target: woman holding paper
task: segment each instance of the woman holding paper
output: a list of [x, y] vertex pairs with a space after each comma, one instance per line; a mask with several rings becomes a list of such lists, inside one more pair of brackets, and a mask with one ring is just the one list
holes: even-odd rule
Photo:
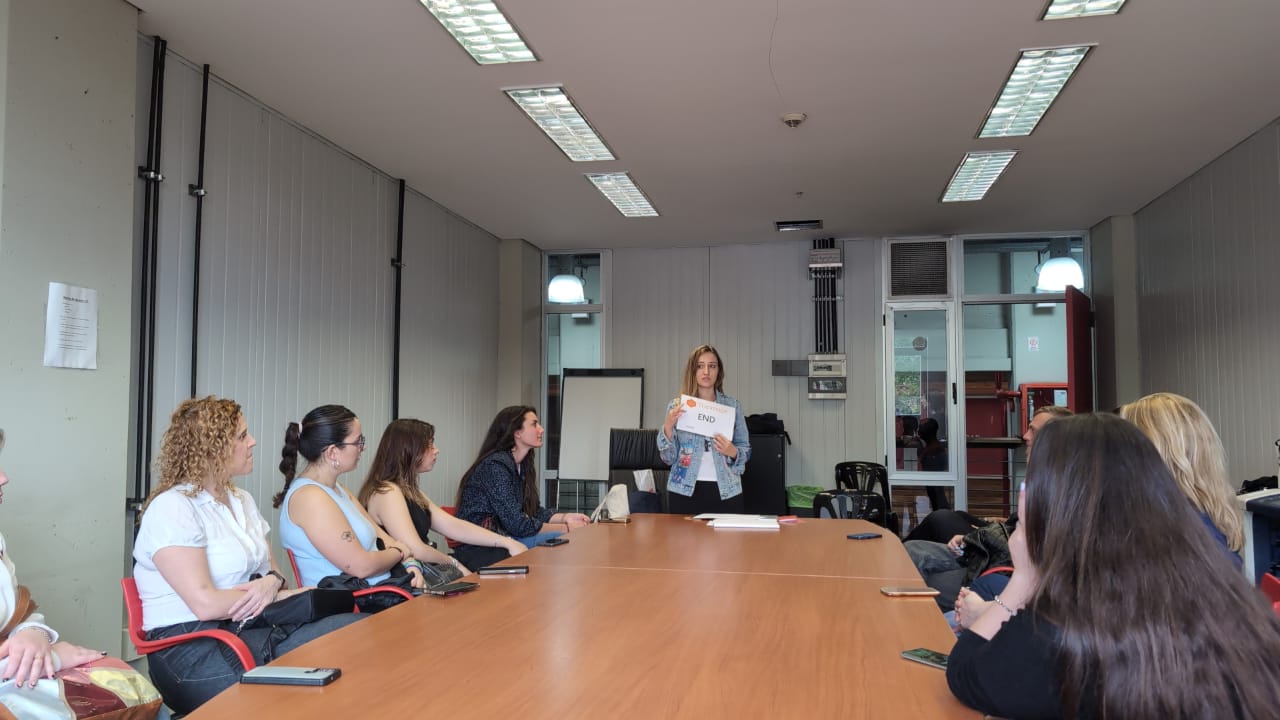
[[[657, 438], [657, 446], [662, 460], [672, 466], [667, 486], [671, 513], [698, 514], [708, 512], [741, 513], [744, 509], [741, 477], [750, 456], [749, 437], [741, 408], [737, 400], [723, 392], [724, 365], [717, 350], [710, 345], [700, 345], [689, 355], [683, 376], [681, 395], [669, 403], [666, 419]], [[682, 421], [682, 416], [699, 401], [706, 401], [733, 409], [732, 440], [723, 433], [699, 434], [709, 432], [706, 423], [691, 422], [700, 412]]]

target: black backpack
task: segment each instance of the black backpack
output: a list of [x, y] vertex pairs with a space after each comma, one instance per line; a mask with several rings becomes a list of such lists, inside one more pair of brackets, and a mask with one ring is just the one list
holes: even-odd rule
[[889, 529], [889, 513], [883, 496], [875, 492], [845, 489], [823, 491], [814, 496], [813, 513], [815, 518], [863, 519]]
[[791, 439], [785, 429], [784, 421], [778, 418], [776, 413], [751, 414], [744, 418], [749, 434], [768, 434], [783, 435], [788, 445], [792, 444]]

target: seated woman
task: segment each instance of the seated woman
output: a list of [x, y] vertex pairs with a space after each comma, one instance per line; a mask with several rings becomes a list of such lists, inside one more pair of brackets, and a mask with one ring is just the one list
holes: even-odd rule
[[[1223, 555], [1150, 441], [1133, 425], [1113, 415], [1083, 415], [1054, 422], [1036, 440], [1019, 504], [1021, 523], [1008, 542], [1016, 569], [1005, 589], [959, 638], [950, 655], [947, 682], [958, 699], [976, 710], [1001, 717], [1218, 718], [1272, 718], [1280, 701], [1280, 621]], [[1194, 590], [1187, 590], [1186, 578], [1194, 578]]]
[[1239, 569], [1244, 565], [1239, 554], [1244, 542], [1242, 519], [1235, 500], [1235, 490], [1227, 473], [1225, 453], [1219, 436], [1206, 414], [1196, 403], [1180, 395], [1162, 392], [1149, 395], [1120, 408], [1120, 415], [1137, 426], [1151, 440], [1169, 468], [1176, 482], [1235, 567]]
[[[1243, 565], [1238, 551], [1243, 547], [1243, 532], [1240, 514], [1235, 508], [1234, 493], [1226, 469], [1225, 453], [1217, 432], [1201, 408], [1188, 398], [1170, 393], [1155, 393], [1119, 408], [1119, 415], [1136, 425], [1153, 443], [1178, 485], [1222, 550], [1224, 556], [1238, 571]], [[983, 591], [978, 581], [971, 586], [977, 595], [962, 590], [957, 601], [958, 623], [963, 626], [979, 613], [994, 594]]]
[[[526, 406], [511, 406], [499, 411], [490, 425], [476, 459], [461, 480], [456, 500], [458, 518], [516, 539], [530, 548], [543, 540], [588, 524], [589, 519], [585, 514], [555, 512], [539, 504], [534, 449], [542, 445], [543, 429], [533, 408]], [[475, 569], [492, 564], [510, 556], [505, 547], [468, 543], [455, 549], [455, 556], [469, 568]]]
[[[79, 688], [67, 687], [72, 684], [54, 677], [56, 672], [82, 666], [95, 661], [113, 662], [105, 659], [107, 652], [93, 650], [61, 641], [57, 632], [46, 624], [27, 588], [18, 584], [15, 567], [4, 538], [0, 534], [0, 639], [0, 717], [64, 717], [69, 705], [75, 705]], [[159, 695], [151, 684], [136, 675], [104, 690], [95, 686], [89, 690], [96, 693], [99, 707], [107, 706], [107, 693], [114, 694], [120, 708], [132, 707], [139, 717], [154, 717], [160, 706]], [[9, 478], [0, 468], [0, 503]], [[0, 428], [0, 451], [4, 446], [4, 431]]]
[[[269, 528], [251, 495], [235, 485], [233, 478], [252, 472], [255, 440], [249, 433], [239, 405], [235, 401], [210, 397], [186, 400], [178, 406], [163, 437], [157, 463], [159, 482], [146, 504], [134, 550], [134, 577], [142, 604], [144, 629], [152, 640], [209, 628], [235, 629], [236, 624], [256, 616], [270, 603], [292, 595], [272, 556], [267, 536]], [[149, 672], [171, 710], [185, 715], [238, 680], [244, 670], [236, 660], [228, 660], [219, 641], [201, 638], [148, 655]], [[335, 615], [301, 626], [275, 644], [249, 644], [256, 661], [262, 663], [361, 617], [350, 613]]]
[[[378, 527], [360, 504], [338, 481], [339, 477], [355, 468], [365, 447], [360, 421], [352, 411], [340, 405], [326, 405], [311, 410], [300, 423], [291, 423], [287, 426], [279, 469], [285, 476], [284, 488], [273, 498], [274, 507], [281, 508], [280, 533], [283, 546], [292, 552], [302, 583], [315, 586], [322, 578], [343, 574], [366, 580], [372, 586], [390, 579], [392, 569], [403, 563], [412, 577], [412, 587], [420, 589], [425, 587], [421, 569], [416, 563], [412, 554]], [[298, 454], [308, 461], [301, 474], [295, 477]], [[385, 549], [377, 548], [380, 540]]]
[[418, 474], [432, 471], [440, 451], [434, 444], [435, 429], [431, 424], [415, 419], [398, 419], [389, 424], [383, 434], [370, 471], [358, 495], [358, 499], [367, 509], [372, 519], [419, 561], [454, 564], [466, 575], [472, 571], [457, 560], [430, 546], [427, 541], [429, 531], [433, 529], [450, 539], [477, 546], [503, 548], [512, 556], [525, 552], [526, 546], [513, 538], [497, 534], [443, 511], [428, 498], [418, 486]]

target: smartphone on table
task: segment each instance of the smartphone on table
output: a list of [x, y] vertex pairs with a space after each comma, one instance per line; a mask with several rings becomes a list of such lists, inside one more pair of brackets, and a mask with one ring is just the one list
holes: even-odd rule
[[865, 540], [883, 537], [881, 533], [871, 532], [863, 532], [848, 534], [846, 538], [853, 540]]
[[503, 566], [490, 566], [479, 568], [475, 573], [479, 575], [503, 575], [526, 574], [530, 571], [528, 565], [519, 565]]
[[442, 597], [447, 597], [475, 590], [479, 587], [478, 583], [463, 581], [452, 582], [427, 589], [427, 594]]
[[939, 591], [930, 587], [922, 586], [904, 586], [900, 587], [881, 587], [880, 590], [884, 595], [891, 597], [931, 597], [939, 595]]
[[560, 537], [554, 537], [542, 541], [538, 544], [541, 546], [553, 547], [565, 544], [569, 542], [568, 538]]
[[945, 670], [947, 667], [948, 655], [940, 652], [924, 648], [917, 648], [904, 651], [900, 655], [906, 659], [936, 668]]
[[251, 684], [267, 684], [290, 685], [321, 686], [330, 684], [341, 675], [341, 670], [336, 668], [301, 667], [283, 666], [260, 666], [246, 672], [241, 676], [240, 683]]

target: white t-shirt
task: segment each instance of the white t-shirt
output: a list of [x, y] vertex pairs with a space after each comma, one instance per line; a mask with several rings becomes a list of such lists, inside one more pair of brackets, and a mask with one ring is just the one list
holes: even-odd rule
[[702, 454], [696, 478], [700, 482], [718, 482], [714, 463], [716, 452], [714, 448], [713, 441], [708, 440], [704, 440], [704, 450]]
[[143, 629], [148, 630], [198, 619], [155, 567], [153, 555], [165, 547], [196, 547], [205, 549], [214, 588], [227, 589], [247, 581], [252, 574], [265, 574], [270, 571], [270, 546], [267, 538], [270, 528], [261, 515], [252, 497], [244, 489], [234, 488], [229, 497], [233, 510], [218, 502], [204, 489], [195, 498], [183, 494], [191, 485], [173, 487], [154, 498], [144, 514], [133, 553], [135, 559], [134, 576], [143, 608]]

